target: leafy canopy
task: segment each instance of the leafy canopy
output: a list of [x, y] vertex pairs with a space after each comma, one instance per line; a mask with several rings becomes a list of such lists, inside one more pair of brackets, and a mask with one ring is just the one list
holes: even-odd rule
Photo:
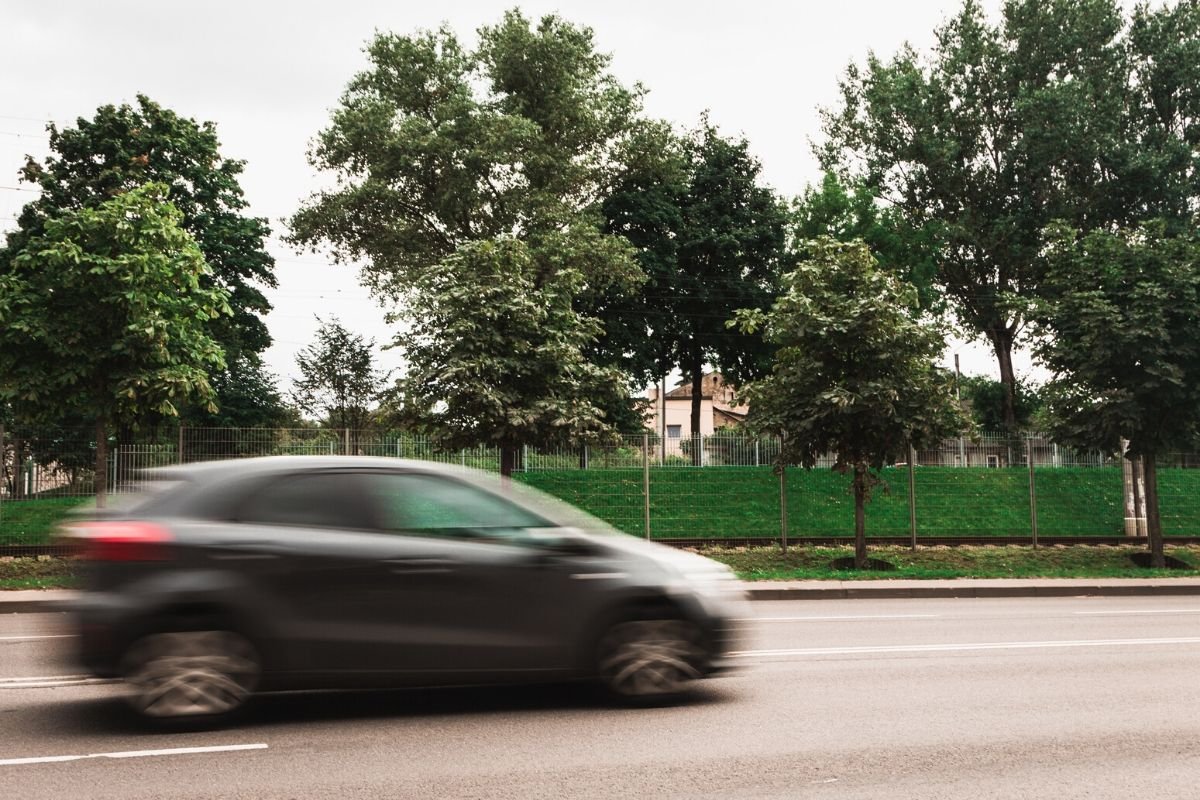
[[913, 319], [917, 290], [881, 268], [862, 242], [842, 243], [824, 237], [806, 245], [809, 258], [783, 277], [783, 291], [769, 311], [741, 311], [737, 323], [747, 330], [762, 329], [764, 337], [777, 348], [771, 374], [745, 387], [740, 395], [750, 404], [752, 429], [784, 437], [778, 462], [812, 468], [825, 454], [835, 453], [839, 470], [879, 469], [891, 459], [906, 454], [910, 444], [920, 449], [958, 431], [963, 424], [946, 377], [933, 364], [945, 345], [940, 330]]
[[222, 349], [209, 333], [209, 322], [230, 310], [225, 290], [206, 284], [210, 271], [196, 242], [182, 227], [182, 213], [167, 201], [167, 186], [152, 183], [44, 221], [42, 232], [28, 237], [0, 276], [0, 401], [10, 402], [23, 420], [51, 423], [74, 413], [102, 423], [135, 422], [148, 412], [174, 417], [184, 402], [212, 403], [214, 396], [208, 375], [225, 367]]
[[[217, 286], [227, 293], [231, 311], [207, 322], [209, 333], [227, 355], [228, 372], [210, 375], [225, 414], [244, 419], [277, 415], [281, 406], [258, 356], [272, 341], [261, 315], [272, 309], [261, 288], [275, 286], [274, 261], [264, 246], [270, 230], [265, 220], [245, 215], [247, 205], [239, 181], [246, 162], [223, 158], [214, 123], [197, 123], [139, 94], [136, 105], [102, 105], [91, 119], [79, 118], [73, 127], [49, 126], [51, 155], [40, 163], [30, 157], [22, 172], [23, 179], [38, 186], [42, 194], [23, 208], [17, 230], [9, 234], [7, 249], [0, 251], [0, 272], [32, 237], [42, 233], [48, 220], [66, 212], [94, 207], [122, 193], [152, 182], [168, 185], [172, 203], [180, 214], [180, 226], [192, 235], [211, 271], [202, 278], [204, 286]], [[265, 385], [268, 391], [241, 394], [236, 388], [245, 380]], [[206, 413], [195, 413], [196, 421], [213, 421]]]

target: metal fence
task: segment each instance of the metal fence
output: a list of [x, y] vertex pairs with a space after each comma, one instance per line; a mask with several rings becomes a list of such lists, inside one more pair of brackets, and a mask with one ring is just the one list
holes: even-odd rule
[[[833, 457], [822, 459], [814, 470], [788, 469], [781, 475], [771, 466], [779, 451], [779, 441], [720, 432], [711, 436], [662, 439], [652, 434], [634, 434], [609, 445], [556, 450], [523, 449], [514, 478], [567, 500], [633, 534], [662, 538], [718, 538], [839, 537], [853, 534], [853, 503], [848, 476], [832, 471]], [[897, 453], [867, 509], [867, 535], [878, 537], [1027, 537], [1030, 541], [1075, 536], [1124, 536], [1127, 528], [1122, 458], [1117, 454], [1064, 448], [1043, 436], [987, 435], [950, 440], [915, 454]], [[426, 439], [402, 433], [321, 428], [279, 429], [182, 428], [110, 441], [109, 491], [118, 494], [136, 489], [137, 476], [147, 468], [189, 462], [271, 455], [325, 455], [356, 454], [426, 460], [491, 471], [499, 470], [499, 452], [491, 446], [449, 451]], [[48, 534], [34, 522], [51, 514], [46, 504], [77, 505], [93, 494], [94, 441], [86, 431], [4, 431], [0, 478], [0, 545], [40, 543]], [[1165, 534], [1183, 536], [1200, 535], [1200, 456], [1177, 453], [1159, 462], [1160, 502]]]

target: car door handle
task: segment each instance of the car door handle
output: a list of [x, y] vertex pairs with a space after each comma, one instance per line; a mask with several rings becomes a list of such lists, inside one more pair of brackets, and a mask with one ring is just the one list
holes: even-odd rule
[[453, 572], [458, 564], [452, 559], [429, 557], [402, 557], [398, 558], [385, 559], [383, 563], [388, 566], [391, 572], [399, 574], [441, 574]]

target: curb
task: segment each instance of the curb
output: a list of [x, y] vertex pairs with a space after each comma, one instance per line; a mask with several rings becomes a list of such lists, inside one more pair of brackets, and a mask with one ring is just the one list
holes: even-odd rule
[[748, 587], [747, 592], [752, 601], [788, 600], [855, 599], [977, 598], [1147, 596], [1200, 595], [1200, 585], [1140, 584], [1124, 586], [1114, 585], [1095, 585], [1091, 586], [1042, 584], [1025, 586], [953, 586], [905, 587], [872, 586], [854, 587]]
[[[1009, 598], [1070, 597], [1200, 596], [1200, 579], [1189, 579], [1160, 581], [1135, 579], [1124, 581], [1117, 579], [1102, 583], [1064, 579], [1035, 582], [994, 580], [978, 581], [961, 579], [930, 581], [806, 581], [798, 585], [779, 582], [746, 582], [742, 584], [751, 601], [855, 599]], [[0, 591], [0, 614], [35, 613], [64, 613], [70, 610], [75, 593], [70, 591], [46, 590]]]

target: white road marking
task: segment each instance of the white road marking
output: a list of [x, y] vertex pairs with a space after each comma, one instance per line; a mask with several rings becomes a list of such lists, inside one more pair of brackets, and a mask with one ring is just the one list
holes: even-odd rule
[[744, 658], [790, 656], [812, 656], [932, 652], [953, 652], [987, 650], [1058, 648], [1200, 644], [1200, 637], [1181, 637], [1176, 638], [1118, 639], [1050, 641], [1016, 642], [998, 642], [947, 644], [870, 646], [743, 651], [731, 653], [731, 657]]
[[267, 743], [178, 748], [151, 750], [112, 752], [81, 755], [66, 755], [5, 759], [0, 759], [0, 766], [8, 766], [72, 761], [101, 758], [119, 759], [209, 753], [268, 749]]
[[1126, 615], [1175, 614], [1200, 614], [1200, 609], [1160, 609], [1158, 610], [1121, 610], [1072, 612], [1076, 615], [1091, 616]]
[[0, 641], [21, 641], [46, 639], [69, 638], [73, 638], [73, 635], [30, 635], [26, 636], [0, 636]]
[[0, 678], [0, 690], [13, 689], [51, 688], [72, 686], [104, 684], [118, 682], [114, 679], [98, 678], [86, 675], [60, 675], [58, 676], [16, 677], [8, 678]]
[[942, 616], [938, 614], [909, 614], [905, 615], [862, 615], [818, 616], [768, 617], [737, 618], [733, 621], [740, 622], [773, 622], [796, 621], [846, 621], [869, 620], [916, 619], [929, 619], [938, 618]]

